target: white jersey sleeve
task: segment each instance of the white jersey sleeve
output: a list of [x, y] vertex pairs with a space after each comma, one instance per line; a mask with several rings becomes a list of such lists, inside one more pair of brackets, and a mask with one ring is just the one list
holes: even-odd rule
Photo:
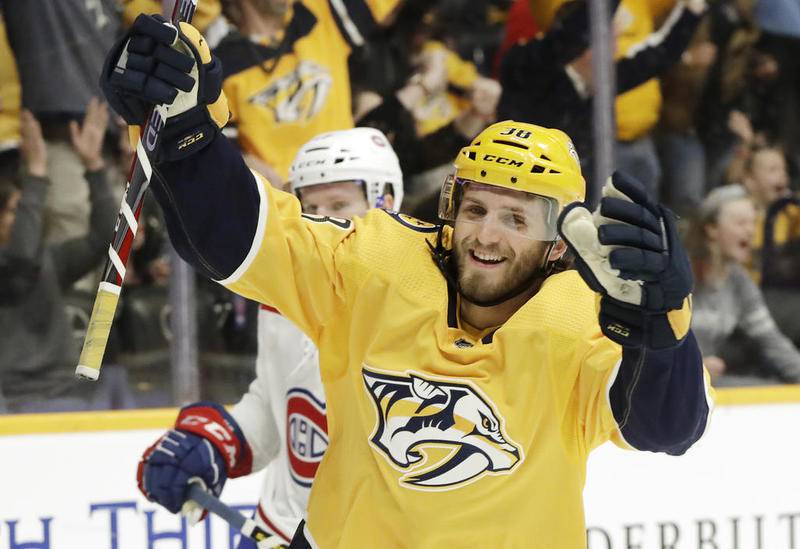
[[[258, 332], [258, 354], [256, 362], [256, 376], [250, 385], [248, 391], [232, 409], [231, 414], [241, 428], [251, 448], [253, 456], [253, 472], [261, 470], [277, 455], [280, 443], [280, 437], [278, 427], [271, 400], [269, 377], [269, 363], [277, 360], [277, 344], [279, 340], [272, 326], [262, 320], [263, 311], [259, 311]], [[289, 359], [294, 357], [285, 357]]]
[[328, 443], [325, 398], [319, 370], [319, 354], [313, 342], [288, 320], [272, 309], [263, 308], [259, 311], [258, 330], [258, 354], [256, 364], [256, 378], [243, 398], [232, 410], [232, 414], [241, 427], [253, 451], [253, 471], [266, 467], [263, 487], [256, 515], [259, 526], [289, 542], [300, 521], [304, 517], [313, 479]]

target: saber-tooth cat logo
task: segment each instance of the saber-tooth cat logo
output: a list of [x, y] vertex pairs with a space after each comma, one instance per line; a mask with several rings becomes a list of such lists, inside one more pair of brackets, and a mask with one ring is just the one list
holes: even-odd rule
[[332, 78], [328, 71], [315, 63], [308, 61], [301, 61], [293, 71], [280, 78], [265, 89], [250, 97], [249, 101], [253, 104], [270, 108], [273, 112], [276, 123], [290, 123], [310, 120], [319, 112], [326, 100], [332, 84]]
[[398, 480], [403, 487], [424, 490], [452, 490], [478, 480], [487, 474], [509, 474], [524, 458], [520, 447], [504, 434], [504, 421], [491, 401], [470, 383], [426, 379], [414, 372], [398, 375], [364, 368], [362, 372], [366, 388], [376, 406], [377, 425], [370, 439], [371, 444], [397, 469], [405, 474]]

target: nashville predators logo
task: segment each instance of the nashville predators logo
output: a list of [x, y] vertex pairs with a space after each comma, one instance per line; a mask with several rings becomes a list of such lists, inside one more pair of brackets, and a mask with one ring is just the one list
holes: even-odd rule
[[325, 102], [332, 84], [332, 78], [327, 70], [315, 63], [308, 61], [301, 61], [294, 71], [282, 77], [260, 92], [250, 97], [249, 102], [255, 105], [267, 107], [272, 110], [276, 123], [289, 123], [307, 121], [314, 117], [320, 110]]
[[403, 487], [422, 490], [451, 490], [478, 480], [487, 474], [508, 474], [524, 459], [520, 447], [504, 434], [504, 419], [496, 412], [494, 405], [471, 384], [426, 379], [411, 371], [406, 375], [396, 375], [364, 369], [362, 373], [366, 388], [376, 407], [378, 422], [369, 442], [395, 467], [405, 474], [398, 480]]

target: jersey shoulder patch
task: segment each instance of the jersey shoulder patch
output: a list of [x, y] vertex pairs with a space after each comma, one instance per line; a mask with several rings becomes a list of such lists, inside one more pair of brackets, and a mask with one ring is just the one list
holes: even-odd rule
[[343, 230], [348, 230], [353, 226], [352, 220], [334, 217], [303, 213], [301, 217], [314, 223], [328, 224]]
[[428, 223], [407, 215], [386, 210], [382, 210], [392, 218], [403, 226], [415, 231], [425, 233], [437, 233], [439, 226]]

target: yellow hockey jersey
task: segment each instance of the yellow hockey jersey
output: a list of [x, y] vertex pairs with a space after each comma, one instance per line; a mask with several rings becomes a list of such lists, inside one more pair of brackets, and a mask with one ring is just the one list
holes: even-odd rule
[[[435, 243], [437, 228], [401, 215], [378, 210], [351, 221], [303, 215], [296, 197], [276, 190], [261, 179], [257, 185], [261, 198], [258, 228], [250, 252], [240, 267], [222, 283], [235, 292], [276, 307], [315, 341], [320, 351], [321, 372], [327, 398], [330, 445], [319, 468], [310, 499], [307, 529], [320, 548], [359, 547], [434, 549], [468, 547], [574, 549], [586, 546], [582, 496], [587, 456], [593, 448], [610, 439], [626, 448], [609, 405], [608, 391], [620, 363], [621, 348], [600, 334], [595, 307], [595, 295], [573, 270], [548, 277], [538, 293], [497, 330], [474, 337], [460, 328], [457, 298], [431, 259], [428, 243]], [[444, 242], [448, 245], [450, 230], [445, 227]]]
[[398, 0], [305, 0], [292, 3], [284, 31], [276, 43], [256, 43], [249, 37], [233, 34], [225, 38], [213, 52], [222, 60], [225, 77], [223, 86], [232, 114], [230, 129], [235, 127], [240, 148], [266, 162], [283, 178], [287, 178], [289, 167], [300, 145], [319, 133], [353, 127], [348, 57], [352, 47], [363, 45], [367, 34], [398, 4]]

